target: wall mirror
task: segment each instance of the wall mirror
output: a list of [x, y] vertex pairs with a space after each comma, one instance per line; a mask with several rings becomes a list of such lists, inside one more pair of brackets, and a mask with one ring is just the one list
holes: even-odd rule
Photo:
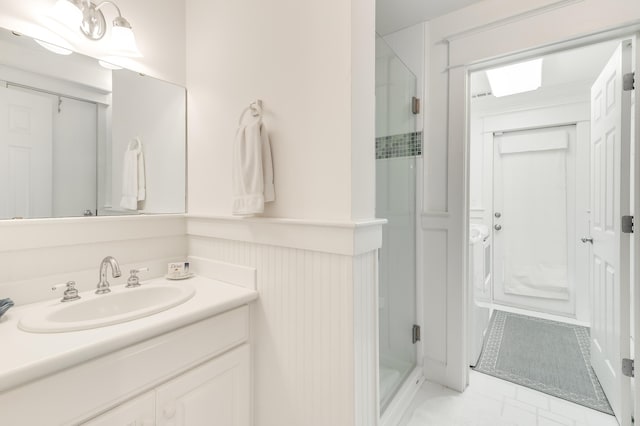
[[186, 157], [186, 91], [183, 87], [101, 62], [93, 58], [75, 53], [65, 55], [51, 51], [54, 47], [0, 28], [0, 219], [66, 217], [105, 215], [185, 213]]

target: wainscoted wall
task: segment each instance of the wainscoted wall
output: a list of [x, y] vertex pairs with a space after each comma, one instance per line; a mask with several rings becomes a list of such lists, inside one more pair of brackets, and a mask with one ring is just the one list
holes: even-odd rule
[[[303, 425], [307, 426], [346, 425], [372, 426], [377, 424], [377, 314], [375, 309], [377, 264], [376, 251], [380, 243], [380, 221], [361, 226], [350, 224], [326, 224], [268, 219], [232, 219], [187, 217], [188, 251], [197, 269], [197, 259], [208, 259], [256, 268], [259, 299], [252, 307], [252, 342], [254, 353], [254, 418], [256, 426]], [[351, 241], [336, 237], [332, 246], [322, 243], [322, 234], [351, 236]], [[223, 233], [225, 238], [216, 237]]]
[[99, 264], [105, 256], [112, 255], [119, 261], [123, 277], [115, 279], [109, 278], [110, 282], [116, 285], [125, 283], [130, 269], [145, 266], [150, 268], [149, 272], [140, 274], [142, 280], [166, 274], [167, 262], [186, 259], [187, 247], [185, 232], [185, 220], [183, 215], [159, 215], [154, 216], [99, 217], [81, 218], [12, 220], [0, 221], [0, 298], [11, 297], [16, 304], [24, 304], [59, 297], [50, 290], [52, 285], [70, 280], [75, 280], [80, 291], [89, 290], [97, 285]]

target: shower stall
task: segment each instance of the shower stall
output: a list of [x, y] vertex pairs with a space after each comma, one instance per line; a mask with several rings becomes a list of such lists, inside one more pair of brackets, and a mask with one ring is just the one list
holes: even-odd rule
[[379, 316], [380, 406], [382, 413], [416, 365], [416, 215], [416, 158], [422, 154], [422, 133], [416, 130], [416, 116], [413, 112], [416, 93], [416, 77], [381, 37], [376, 36], [376, 216], [389, 220], [383, 229], [383, 243], [379, 253]]

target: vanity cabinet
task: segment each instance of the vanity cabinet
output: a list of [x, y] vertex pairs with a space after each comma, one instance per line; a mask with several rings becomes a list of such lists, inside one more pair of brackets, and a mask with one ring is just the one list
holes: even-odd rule
[[[2, 410], [2, 425], [30, 425], [149, 426], [153, 425], [172, 426], [189, 425], [249, 426], [251, 422], [250, 358], [248, 305], [244, 305], [186, 325], [149, 339], [143, 340], [102, 356], [78, 363], [74, 366], [0, 393], [0, 406]], [[69, 337], [79, 340], [92, 331], [82, 331]], [[36, 335], [35, 338], [64, 338], [64, 336]]]
[[127, 426], [156, 426], [155, 417], [155, 392], [148, 392], [109, 411], [85, 423], [84, 426], [112, 426], [116, 425]]
[[250, 426], [250, 369], [249, 346], [245, 344], [197, 367], [192, 369], [133, 400], [125, 403], [85, 423], [86, 426], [111, 426], [115, 425], [132, 426], [209, 426], [213, 425], [236, 426]]

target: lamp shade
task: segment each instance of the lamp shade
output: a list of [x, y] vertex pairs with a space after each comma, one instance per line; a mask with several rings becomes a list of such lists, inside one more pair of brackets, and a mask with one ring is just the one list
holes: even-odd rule
[[132, 29], [122, 26], [118, 26], [114, 25], [111, 30], [111, 44], [113, 52], [118, 55], [133, 57], [142, 57], [141, 53], [138, 49]]

